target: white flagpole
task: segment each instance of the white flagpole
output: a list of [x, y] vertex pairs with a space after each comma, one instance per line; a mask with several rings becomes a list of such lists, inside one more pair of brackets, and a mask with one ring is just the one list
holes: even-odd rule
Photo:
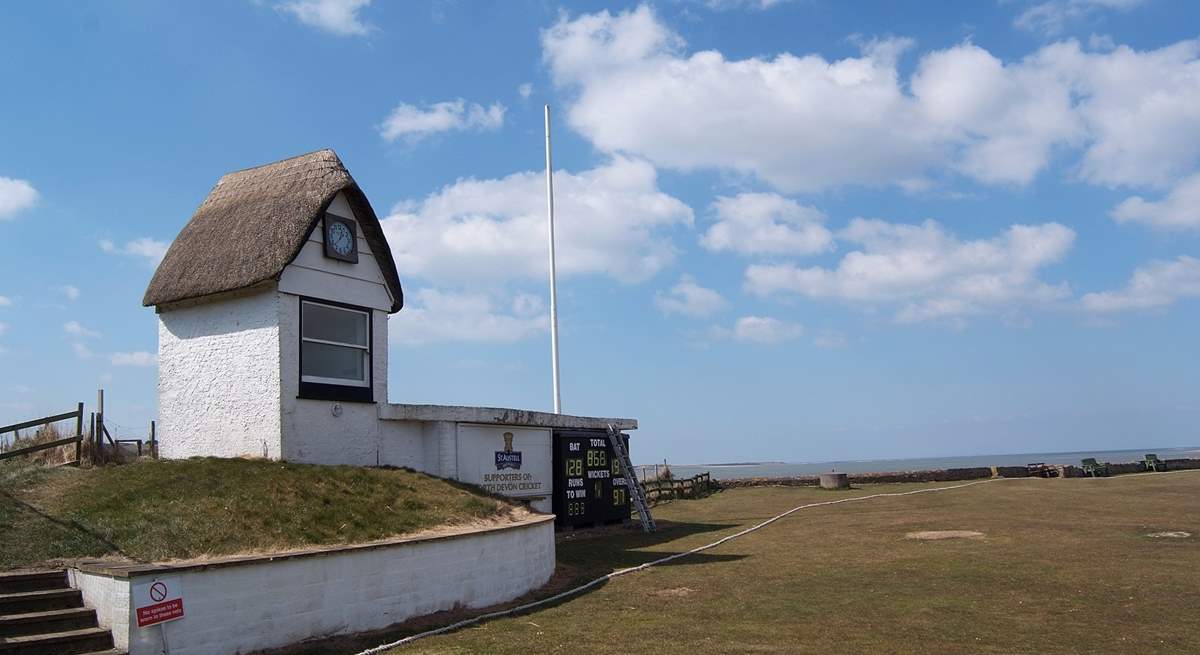
[[550, 104], [545, 104], [546, 185], [547, 189], [549, 251], [550, 283], [550, 306], [552, 365], [553, 405], [555, 414], [561, 414], [561, 403], [559, 377], [559, 357], [555, 251], [554, 220], [553, 180], [551, 148], [550, 115]]

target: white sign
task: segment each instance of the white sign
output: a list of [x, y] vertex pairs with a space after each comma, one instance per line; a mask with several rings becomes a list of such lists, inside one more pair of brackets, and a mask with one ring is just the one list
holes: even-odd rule
[[458, 424], [457, 429], [458, 479], [481, 487], [493, 493], [515, 497], [545, 497], [552, 493], [552, 463], [551, 430], [485, 425]]
[[132, 597], [138, 628], [174, 620], [184, 618], [183, 598], [179, 578], [171, 577], [135, 584], [132, 588]]

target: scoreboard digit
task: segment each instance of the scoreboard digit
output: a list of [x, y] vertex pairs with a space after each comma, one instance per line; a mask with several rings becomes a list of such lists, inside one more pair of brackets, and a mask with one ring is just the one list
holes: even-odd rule
[[630, 513], [627, 483], [621, 472], [620, 464], [615, 457], [606, 434], [601, 431], [555, 432], [554, 439], [554, 470], [555, 474], [553, 504], [557, 524], [561, 526], [583, 526], [621, 521], [629, 518]]

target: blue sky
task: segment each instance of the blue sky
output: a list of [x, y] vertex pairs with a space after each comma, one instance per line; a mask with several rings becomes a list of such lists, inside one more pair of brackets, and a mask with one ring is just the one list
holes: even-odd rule
[[691, 462], [897, 457], [1199, 444], [1200, 186], [1200, 23], [1195, 5], [1154, 0], [1060, 0], [994, 3], [670, 2], [640, 5], [266, 0], [211, 3], [24, 3], [0, 8], [0, 212], [0, 423], [62, 410], [106, 387], [113, 423], [134, 435], [155, 416], [156, 319], [139, 301], [159, 257], [221, 174], [324, 147], [336, 149], [381, 215], [405, 286], [408, 306], [391, 321], [390, 401], [549, 408], [550, 397], [543, 200], [542, 104], [554, 106], [564, 412], [640, 418], [634, 459]]

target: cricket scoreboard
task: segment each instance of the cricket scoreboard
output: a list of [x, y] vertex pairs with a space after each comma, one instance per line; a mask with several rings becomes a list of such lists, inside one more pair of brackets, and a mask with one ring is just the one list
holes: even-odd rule
[[[630, 517], [630, 505], [629, 490], [619, 462], [604, 431], [562, 431], [554, 433], [553, 459], [554, 475], [553, 508], [558, 526], [586, 526], [624, 521]], [[628, 435], [621, 434], [626, 450], [628, 447]]]

